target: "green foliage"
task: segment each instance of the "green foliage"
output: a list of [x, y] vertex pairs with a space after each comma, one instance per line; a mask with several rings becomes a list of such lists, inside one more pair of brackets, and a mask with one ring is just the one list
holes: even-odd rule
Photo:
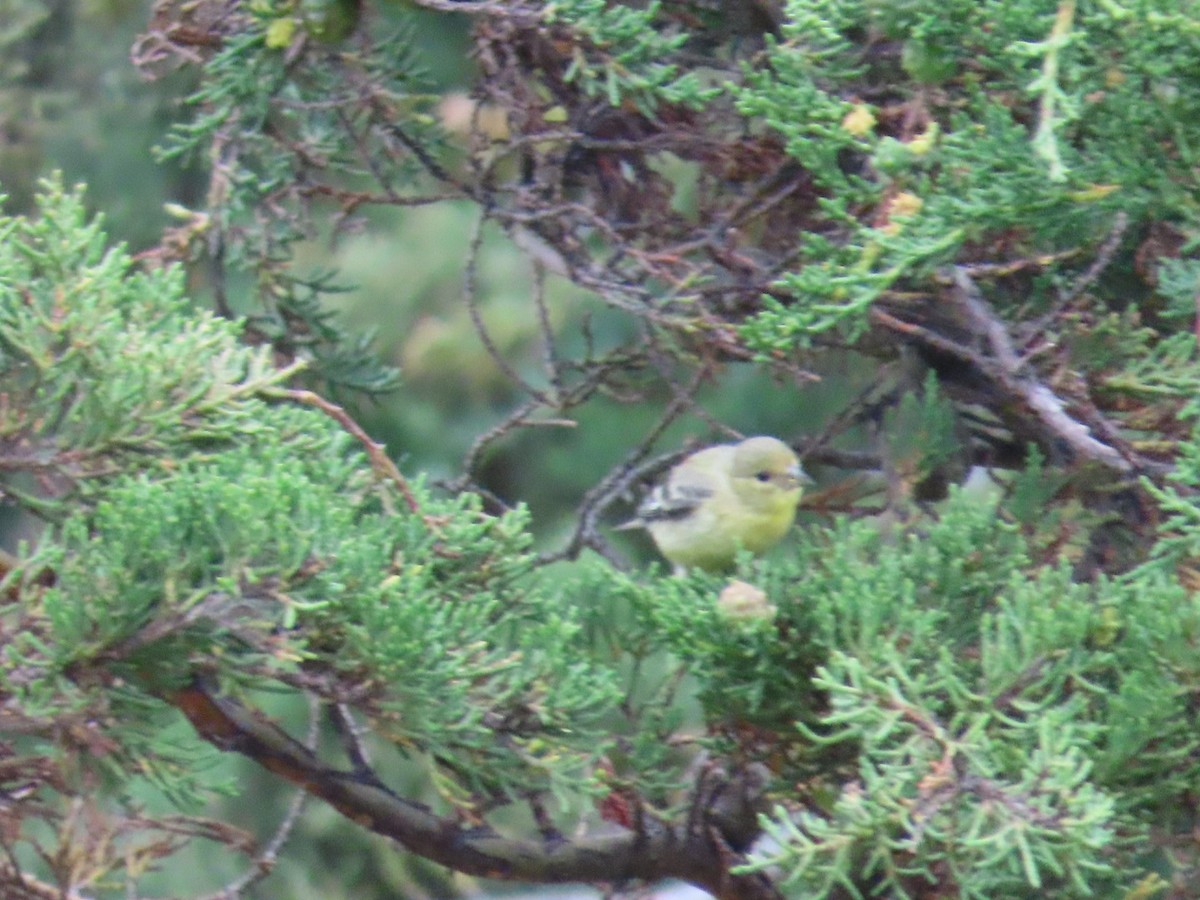
[[773, 626], [771, 616], [740, 618], [726, 610], [718, 600], [726, 581], [709, 575], [694, 574], [687, 578], [647, 579], [615, 576], [613, 585], [628, 602], [651, 649], [665, 649], [682, 662], [697, 688], [709, 727], [715, 730], [750, 725], [767, 728], [786, 728], [789, 721], [821, 703], [808, 681], [816, 664], [823, 656], [823, 646], [806, 638], [795, 643], [779, 641], [779, 632], [812, 635], [811, 611], [782, 578], [763, 586], [775, 610]]
[[[267, 3], [236, 22], [242, 26], [205, 65], [205, 78], [188, 100], [197, 115], [175, 126], [159, 151], [159, 159], [192, 161], [201, 156], [210, 142], [236, 129], [243, 136], [221, 179], [229, 202], [219, 211], [221, 228], [229, 230], [224, 248], [231, 263], [253, 272], [258, 282], [260, 308], [252, 317], [253, 327], [283, 353], [313, 359], [313, 370], [333, 387], [378, 394], [396, 388], [396, 371], [371, 359], [369, 335], [353, 337], [340, 328], [326, 306], [331, 295], [346, 291], [322, 273], [304, 274], [288, 266], [299, 242], [329, 233], [315, 227], [308, 214], [323, 193], [304, 188], [310, 173], [332, 168], [352, 181], [375, 176], [399, 184], [421, 181], [422, 163], [440, 153], [442, 134], [436, 118], [427, 112], [437, 98], [429, 92], [429, 79], [411, 47], [412, 33], [403, 26], [364, 47], [345, 46], [333, 37], [345, 24], [314, 25], [308, 14], [325, 17], [319, 10], [274, 9]], [[363, 122], [348, 120], [344, 110], [368, 96], [370, 108]], [[289, 56], [302, 50], [322, 62], [316, 66], [295, 66]], [[363, 198], [350, 193], [342, 198], [342, 220]], [[410, 116], [402, 126], [387, 119], [391, 110], [405, 109]], [[381, 145], [409, 147], [410, 152], [400, 158], [379, 149]], [[256, 212], [267, 205], [280, 214], [266, 217]], [[296, 34], [294, 15], [299, 15], [304, 28]], [[315, 41], [308, 38], [313, 27], [320, 32]], [[356, 77], [348, 84], [343, 76], [350, 71]]]
[[[10, 386], [10, 404], [3, 410], [2, 430], [9, 435], [22, 434], [46, 471], [70, 479], [78, 489], [87, 493], [92, 479], [112, 474], [115, 468], [135, 471], [158, 464], [160, 456], [178, 459], [206, 445], [228, 444], [263, 428], [255, 417], [262, 405], [254, 396], [286, 379], [290, 373], [275, 368], [267, 352], [238, 345], [239, 325], [210, 315], [194, 315], [184, 297], [181, 271], [133, 272], [130, 256], [121, 248], [108, 248], [99, 219], [89, 222], [79, 193], [67, 193], [52, 181], [39, 202], [39, 219], [10, 218], [0, 222], [0, 374]], [[44, 496], [33, 502], [46, 513], [60, 508], [53, 497]]]
[[[1155, 546], [1155, 555], [1171, 564], [1183, 564], [1200, 556], [1200, 505], [1193, 494], [1200, 483], [1200, 442], [1196, 437], [1196, 425], [1192, 424], [1193, 439], [1183, 446], [1179, 460], [1171, 478], [1173, 484], [1147, 486], [1164, 511], [1163, 537]], [[1189, 409], [1189, 418], [1194, 420], [1196, 413], [1194, 407]]]
[[[762, 616], [740, 617], [722, 602], [725, 580], [702, 574], [655, 579], [610, 575], [610, 586], [632, 609], [640, 626], [622, 639], [642, 641], [640, 654], [667, 649], [694, 681], [713, 749], [739, 754], [767, 752], [781, 784], [805, 783], [816, 801], [798, 807], [785, 791], [766, 831], [775, 843], [751, 855], [751, 869], [780, 869], [795, 895], [919, 895], [919, 885], [936, 882], [964, 897], [1020, 897], [1038, 889], [1059, 896], [1091, 896], [1129, 888], [1146, 875], [1141, 856], [1149, 829], [1179, 817], [1173, 801], [1200, 777], [1200, 741], [1195, 732], [1194, 692], [1199, 684], [1200, 601], [1176, 584], [1158, 563], [1149, 563], [1117, 581], [1075, 584], [1067, 566], [1038, 564], [1017, 528], [1005, 522], [993, 499], [959, 491], [933, 521], [922, 521], [909, 534], [887, 534], [870, 521], [808, 531], [789, 554], [739, 572], [767, 594]], [[1168, 530], [1196, 532], [1195, 515], [1167, 523]]]
[[819, 745], [850, 745], [856, 749], [855, 774], [821, 810], [778, 809], [768, 832], [778, 845], [753, 857], [755, 867], [782, 866], [788, 881], [806, 896], [827, 896], [838, 887], [860, 897], [870, 889], [906, 897], [932, 879], [966, 897], [1025, 896], [1030, 889], [1049, 890], [1056, 896], [1088, 896], [1140, 878], [1135, 861], [1146, 831], [1172, 806], [1167, 798], [1197, 778], [1197, 741], [1186, 699], [1200, 672], [1186, 650], [1200, 638], [1200, 602], [1165, 582], [1155, 566], [1130, 574], [1121, 584], [1073, 585], [1068, 569], [1032, 567], [1015, 532], [1000, 521], [991, 503], [960, 494], [925, 533], [899, 542], [881, 541], [868, 525], [843, 531], [814, 554], [791, 589], [809, 611], [807, 634], [828, 648], [812, 682], [828, 697], [828, 707], [812, 719], [795, 722], [807, 740]]
[[664, 103], [698, 108], [718, 95], [719, 89], [706, 87], [697, 72], [680, 72], [680, 66], [663, 61], [682, 47], [689, 38], [681, 29], [660, 29], [661, 1], [651, 0], [643, 10], [620, 4], [611, 5], [602, 0], [555, 0], [546, 4], [544, 15], [549, 23], [563, 22], [589, 38], [594, 46], [591, 53], [581, 47], [563, 77], [568, 83], [576, 83], [588, 96], [602, 96], [611, 106], [618, 106], [626, 98], [651, 115], [656, 105]]
[[[246, 283], [213, 279], [221, 317], [195, 312], [181, 269], [139, 267], [59, 181], [46, 183], [35, 217], [0, 219], [0, 484], [28, 537], [0, 592], [0, 712], [20, 711], [19, 751], [61, 764], [54, 787], [117, 809], [150, 783], [180, 802], [205, 803], [218, 776], [170, 699], [197, 684], [251, 705], [270, 693], [346, 708], [363, 735], [335, 735], [356, 770], [356, 743], [431, 779], [447, 828], [492, 826], [528, 799], [536, 831], [554, 848], [604, 818], [704, 833], [723, 876], [735, 862], [777, 878], [792, 896], [1137, 897], [1171, 885], [1194, 893], [1200, 746], [1200, 452], [1195, 263], [1199, 27], [1175, 2], [828, 2], [742, 5], [698, 0], [492, 4], [473, 32], [482, 79], [459, 134], [416, 57], [417, 32], [380, 30], [381, 10], [339, 0], [243, 4], [178, 54], [196, 64], [191, 118], [172, 129], [163, 156], [213, 164], [205, 209], [181, 243], [242, 267]], [[724, 411], [795, 440], [820, 478], [800, 536], [727, 578], [620, 568], [601, 521], [656, 451]], [[410, 368], [390, 429], [402, 453], [473, 448], [451, 491], [400, 475], [338, 408], [292, 387], [298, 375], [373, 394], [397, 382], [331, 311], [346, 288], [317, 245], [389, 257], [375, 291]], [[696, 771], [700, 765], [766, 773], [766, 839], [749, 848], [715, 830]], [[1019, 470], [932, 504], [914, 486], [966, 461]], [[963, 397], [1010, 430], [1020, 463], [964, 437]], [[569, 550], [546, 567], [532, 538], [567, 505], [579, 522]], [[0, 47], [23, 48], [46, 19], [36, 3], [0, 32]], [[889, 487], [883, 516], [853, 502], [871, 477]], [[536, 490], [559, 505], [537, 523], [519, 498]], [[15, 83], [34, 70], [14, 49], [0, 75]], [[560, 273], [597, 298], [541, 287]], [[508, 239], [532, 250], [532, 274], [520, 269]], [[434, 268], [453, 276], [453, 287], [421, 289]], [[768, 415], [767, 376], [777, 376], [778, 420]], [[409, 215], [408, 204], [450, 209], [448, 217]], [[384, 235], [351, 244], [349, 231], [373, 226]]]
[[[788, 40], [770, 48], [766, 67], [750, 76], [738, 92], [738, 110], [781, 134], [789, 154], [835, 193], [824, 202], [826, 215], [845, 229], [840, 239], [811, 242], [802, 267], [780, 280], [790, 302], [769, 304], [742, 329], [748, 343], [766, 356], [834, 327], [860, 335], [867, 310], [884, 290], [929, 273], [958, 253], [965, 242], [980, 245], [1017, 236], [1027, 252], [1047, 255], [1071, 249], [1103, 228], [1118, 209], [1140, 216], [1150, 194], [1169, 206], [1158, 214], [1194, 219], [1194, 209], [1181, 186], [1194, 182], [1193, 150], [1199, 138], [1178, 123], [1198, 121], [1190, 111], [1198, 99], [1191, 74], [1195, 28], [1168, 28], [1177, 7], [1172, 3], [1081, 5], [1072, 19], [1056, 20], [1054, 3], [1031, 2], [967, 4], [961, 15], [950, 15], [944, 3], [865, 4], [789, 3]], [[931, 139], [911, 138], [902, 145], [889, 136], [847, 131], [846, 84], [881, 83], [897, 77], [890, 56], [866, 54], [857, 36], [873, 27], [904, 43], [904, 66], [915, 79], [938, 83], [944, 97], [923, 109], [936, 128]], [[887, 227], [863, 221], [852, 210], [889, 189], [910, 192], [919, 199], [918, 213]], [[876, 172], [848, 177], [840, 155], [855, 150], [870, 156]]]
[[[55, 519], [21, 573], [30, 604], [5, 610], [25, 624], [8, 649], [8, 662], [27, 674], [4, 687], [43, 714], [84, 707], [103, 718], [127, 772], [185, 769], [193, 749], [177, 750], [154, 741], [169, 708], [158, 699], [203, 674], [243, 691], [310, 671], [328, 671], [363, 693], [382, 733], [406, 752], [430, 756], [467, 790], [499, 793], [579, 784], [603, 745], [597, 721], [616, 699], [614, 675], [582, 664], [578, 624], [554, 593], [534, 579], [524, 513], [485, 516], [471, 494], [439, 499], [418, 483], [410, 487], [419, 513], [370, 473], [363, 454], [329, 416], [289, 403], [280, 385], [290, 373], [270, 367], [263, 352], [237, 343], [238, 325], [206, 315], [185, 315], [179, 271], [133, 272], [127, 254], [105, 246], [100, 224], [85, 220], [80, 196], [49, 183], [38, 219], [0, 221], [0, 338], [7, 397], [5, 433], [24, 435], [27, 458], [62, 484], [56, 496], [7, 484], [5, 490]], [[55, 572], [53, 585], [37, 587], [42, 571]], [[110, 676], [123, 685], [115, 695], [105, 689]], [[197, 786], [183, 777], [175, 792]]]
[[913, 490], [944, 468], [953, 466], [961, 449], [955, 435], [960, 427], [956, 410], [939, 390], [936, 378], [930, 373], [919, 391], [907, 392], [885, 415], [884, 426], [889, 434], [894, 436], [889, 446], [890, 463], [898, 479]]
[[764, 66], [746, 70], [746, 81], [733, 91], [738, 113], [757, 120], [784, 136], [787, 153], [806, 167], [820, 186], [838, 190], [836, 205], [839, 211], [864, 198], [864, 185], [860, 180], [847, 178], [838, 164], [839, 153], [861, 146], [859, 140], [841, 125], [853, 105], [838, 96], [839, 90], [861, 75], [861, 67], [856, 59], [857, 53], [839, 27], [849, 23], [855, 14], [851, 9], [833, 9], [841, 4], [793, 4], [784, 33], [789, 41], [769, 43]]
[[[293, 401], [259, 350], [240, 346], [235, 323], [185, 313], [178, 272], [140, 273], [83, 213], [80, 196], [47, 186], [39, 219], [0, 222], [3, 374], [10, 388], [7, 433], [28, 435], [27, 450], [75, 492], [22, 492], [31, 508], [58, 512], [34, 554], [10, 580], [28, 600], [3, 609], [23, 630], [8, 644], [3, 689], [41, 716], [83, 713], [102, 721], [113, 748], [103, 765], [115, 781], [140, 773], [185, 798], [204, 790], [194, 747], [155, 740], [170, 715], [161, 698], [203, 676], [239, 693], [323, 675], [356, 696], [378, 739], [432, 764], [449, 803], [547, 790], [569, 807], [620, 782], [667, 806], [682, 777], [668, 738], [687, 723], [675, 695], [686, 672], [712, 749], [770, 762], [779, 786], [805, 781], [813, 799], [804, 805], [782, 793], [766, 828], [775, 843], [749, 856], [751, 868], [778, 867], [797, 892], [909, 895], [935, 877], [969, 897], [1018, 896], [1032, 889], [1073, 897], [1131, 886], [1147, 874], [1137, 854], [1150, 829], [1186, 815], [1173, 807], [1200, 775], [1193, 697], [1200, 684], [1200, 601], [1174, 581], [1162, 555], [1116, 579], [1078, 584], [1064, 565], [1036, 561], [1027, 541], [991, 499], [957, 491], [937, 515], [890, 533], [872, 521], [809, 529], [791, 550], [739, 573], [766, 596], [754, 614], [730, 604], [721, 578], [632, 575], [598, 563], [581, 568], [567, 604], [561, 579], [536, 569], [523, 511], [487, 516], [471, 494], [441, 497], [415, 482], [404, 493], [372, 473], [360, 448], [331, 418]], [[1200, 524], [1191, 496], [1161, 491], [1172, 560], [1195, 552]], [[932, 384], [899, 407], [922, 445], [944, 443], [944, 406]], [[1013, 490], [1036, 495], [1042, 475], [1034, 470]], [[1197, 483], [1185, 457], [1178, 480]]]

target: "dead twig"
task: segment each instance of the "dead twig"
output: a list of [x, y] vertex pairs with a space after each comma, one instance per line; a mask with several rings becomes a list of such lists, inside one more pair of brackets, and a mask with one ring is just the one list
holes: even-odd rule
[[387, 453], [384, 445], [373, 440], [342, 407], [327, 400], [311, 391], [302, 389], [285, 389], [277, 392], [287, 399], [316, 408], [336, 421], [346, 431], [361, 443], [366, 451], [373, 467], [377, 474], [389, 481], [396, 487], [411, 512], [421, 516], [421, 508], [407, 481]]

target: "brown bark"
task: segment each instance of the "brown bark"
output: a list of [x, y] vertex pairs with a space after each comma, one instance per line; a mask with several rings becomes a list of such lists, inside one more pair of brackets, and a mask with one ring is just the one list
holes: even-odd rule
[[[396, 795], [370, 773], [338, 770], [256, 712], [195, 685], [167, 698], [188, 718], [200, 736], [221, 749], [242, 754], [333, 807], [350, 820], [398, 842], [409, 851], [463, 873], [492, 879], [538, 883], [653, 881], [674, 878], [696, 885], [722, 900], [780, 900], [781, 895], [765, 876], [735, 876], [729, 870], [744, 859], [727, 845], [710, 813], [718, 811], [718, 805], [694, 810], [685, 823], [670, 825], [644, 819], [637, 829], [579, 838], [518, 839], [503, 836], [488, 827], [467, 827], [455, 819], [439, 816], [425, 806]], [[721, 792], [706, 791], [705, 798], [717, 798]]]

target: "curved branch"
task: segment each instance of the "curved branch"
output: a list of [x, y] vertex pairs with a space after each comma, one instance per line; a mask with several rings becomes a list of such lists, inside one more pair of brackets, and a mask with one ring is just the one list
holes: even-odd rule
[[1095, 462], [1124, 476], [1134, 472], [1159, 472], [1163, 467], [1141, 457], [1116, 437], [1117, 430], [1092, 407], [1073, 416], [1066, 401], [1036, 376], [1018, 355], [1006, 326], [988, 307], [965, 267], [954, 267], [948, 277], [951, 287], [946, 295], [959, 315], [951, 327], [941, 328], [901, 319], [877, 304], [870, 311], [871, 322], [948, 361], [946, 366], [958, 369], [947, 382], [952, 385], [956, 379], [973, 384], [993, 395], [986, 405], [1022, 438], [1035, 440], [1042, 448], [1065, 453], [1069, 460]]
[[763, 875], [732, 875], [728, 868], [743, 861], [717, 835], [721, 822], [709, 815], [723, 810], [703, 808], [684, 826], [645, 821], [637, 831], [623, 831], [574, 839], [519, 839], [502, 836], [487, 827], [465, 827], [453, 818], [439, 816], [427, 807], [396, 795], [371, 776], [332, 768], [305, 746], [255, 712], [194, 684], [165, 698], [186, 716], [200, 736], [220, 749], [242, 754], [325, 802], [350, 820], [397, 841], [410, 851], [455, 870], [490, 879], [544, 883], [682, 880], [711, 892], [719, 900], [781, 900], [781, 895]]

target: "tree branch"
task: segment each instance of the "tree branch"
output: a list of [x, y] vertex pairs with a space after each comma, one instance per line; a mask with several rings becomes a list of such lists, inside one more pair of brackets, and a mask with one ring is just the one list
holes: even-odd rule
[[1095, 433], [1110, 435], [1117, 431], [1093, 412], [1094, 422], [1081, 421], [1069, 412], [1065, 401], [1027, 369], [1014, 346], [1006, 325], [991, 311], [965, 268], [957, 267], [951, 272], [949, 297], [961, 315], [964, 335], [947, 334], [935, 327], [903, 320], [877, 306], [870, 313], [873, 322], [946, 359], [946, 366], [967, 367], [960, 375], [999, 394], [986, 404], [1020, 437], [1027, 435], [1043, 447], [1059, 453], [1065, 449], [1071, 459], [1094, 461], [1123, 474], [1133, 470], [1156, 471], [1161, 467], [1134, 454], [1129, 448], [1119, 448], [1098, 438]]
[[370, 777], [329, 767], [311, 750], [254, 711], [195, 684], [165, 698], [186, 716], [200, 736], [220, 749], [244, 755], [326, 803], [351, 820], [400, 843], [411, 852], [466, 874], [500, 880], [552, 883], [679, 879], [711, 892], [719, 900], [781, 900], [781, 896], [764, 875], [732, 875], [729, 864], [744, 861], [713, 837], [721, 824], [706, 806], [689, 817], [687, 825], [670, 826], [647, 820], [640, 829], [572, 839], [520, 839], [501, 836], [489, 827], [464, 827], [453, 818], [441, 817], [424, 805], [400, 797]]

